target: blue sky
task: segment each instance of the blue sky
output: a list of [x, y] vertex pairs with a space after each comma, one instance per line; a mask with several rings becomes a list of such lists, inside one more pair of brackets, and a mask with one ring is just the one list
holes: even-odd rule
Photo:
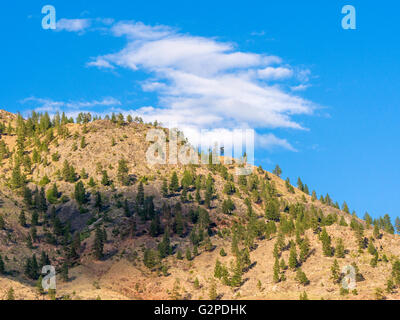
[[[392, 1], [289, 1], [144, 1], [99, 1], [17, 1], [1, 5], [0, 18], [1, 35], [0, 68], [0, 107], [10, 111], [28, 112], [33, 109], [50, 111], [63, 110], [73, 114], [81, 110], [102, 113], [112, 111], [127, 111], [163, 121], [176, 120], [196, 128], [233, 128], [243, 126], [255, 128], [258, 135], [256, 146], [256, 163], [271, 171], [277, 162], [282, 168], [284, 177], [289, 176], [293, 184], [299, 177], [319, 194], [328, 192], [335, 201], [346, 201], [361, 217], [366, 210], [374, 217], [388, 213], [393, 217], [399, 215], [399, 149], [400, 53], [398, 13], [400, 6]], [[58, 27], [57, 31], [41, 29], [41, 7], [51, 3], [56, 9]], [[357, 30], [341, 29], [341, 8], [347, 4], [354, 5], [357, 16]]]

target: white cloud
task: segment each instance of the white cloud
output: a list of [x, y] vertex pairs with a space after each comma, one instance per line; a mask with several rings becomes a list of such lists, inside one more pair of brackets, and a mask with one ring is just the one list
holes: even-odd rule
[[267, 80], [276, 80], [289, 78], [293, 75], [293, 71], [290, 69], [283, 67], [279, 67], [275, 68], [271, 67], [266, 67], [268, 68], [261, 69], [257, 71], [259, 78]]
[[270, 134], [257, 134], [256, 137], [256, 145], [263, 148], [267, 149], [271, 149], [276, 147], [280, 147], [294, 152], [298, 152], [297, 151], [286, 139], [282, 139], [277, 137], [273, 134], [269, 133]]
[[23, 99], [20, 103], [24, 104], [28, 104], [33, 107], [31, 108], [38, 112], [47, 112], [52, 113], [63, 110], [72, 110], [70, 109], [80, 110], [83, 108], [90, 108], [98, 106], [117, 106], [122, 105], [120, 101], [112, 97], [107, 97], [100, 100], [82, 101], [55, 101], [51, 99], [45, 98], [30, 97]]
[[292, 86], [291, 89], [293, 91], [303, 91], [309, 88], [311, 86], [308, 84], [298, 84], [300, 85]]
[[121, 51], [94, 58], [88, 65], [103, 68], [123, 67], [134, 71], [142, 70], [151, 74], [151, 79], [143, 82], [141, 87], [146, 91], [153, 91], [158, 94], [160, 106], [138, 110], [144, 117], [157, 119], [163, 122], [175, 121], [187, 125], [203, 128], [233, 128], [237, 127], [272, 128], [282, 127], [287, 128], [302, 129], [302, 125], [292, 119], [292, 115], [311, 114], [316, 106], [312, 102], [286, 92], [275, 85], [260, 82], [259, 77], [271, 79], [283, 79], [292, 76], [294, 71], [289, 67], [272, 66], [282, 63], [282, 59], [277, 56], [238, 51], [234, 44], [180, 33], [167, 26], [149, 26], [139, 22], [121, 22], [114, 25], [111, 30], [115, 36], [126, 36], [127, 44]]
[[[235, 44], [219, 41], [213, 38], [200, 37], [182, 33], [175, 29], [164, 25], [151, 26], [138, 22], [115, 22], [111, 19], [61, 19], [61, 30], [81, 32], [98, 23], [106, 26], [113, 36], [126, 38], [126, 45], [119, 51], [96, 57], [87, 62], [87, 66], [102, 69], [126, 68], [135, 71], [139, 70], [148, 74], [148, 78], [141, 82], [143, 91], [156, 92], [159, 102], [157, 106], [148, 106], [129, 111], [120, 110], [125, 114], [129, 113], [140, 116], [147, 121], [159, 120], [163, 123], [175, 123], [180, 127], [198, 129], [207, 128], [219, 133], [219, 127], [229, 130], [237, 128], [269, 129], [278, 128], [304, 129], [298, 118], [294, 119], [294, 115], [311, 115], [317, 106], [312, 102], [293, 93], [309, 86], [310, 71], [301, 69], [285, 64], [281, 58], [273, 55], [240, 51]], [[72, 112], [79, 108], [86, 108], [99, 105], [116, 107], [120, 105], [119, 101], [109, 104], [99, 103], [105, 101], [65, 101], [41, 101], [41, 108], [70, 108]], [[279, 146], [288, 150], [296, 151], [287, 140], [278, 138], [272, 134], [257, 135], [258, 144], [266, 148]], [[90, 30], [105, 30], [100, 28]]]
[[56, 31], [81, 32], [87, 29], [91, 24], [91, 20], [89, 19], [61, 19], [57, 21], [56, 27]]

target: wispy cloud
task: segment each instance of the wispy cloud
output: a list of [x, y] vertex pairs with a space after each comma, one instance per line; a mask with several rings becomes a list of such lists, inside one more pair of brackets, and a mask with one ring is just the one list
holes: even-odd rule
[[171, 120], [194, 126], [215, 128], [219, 127], [228, 128], [243, 126], [258, 128], [276, 128], [281, 127], [299, 129], [303, 128], [301, 124], [293, 120], [292, 115], [312, 114], [315, 107], [313, 103], [298, 96], [293, 95], [274, 85], [260, 81], [260, 77], [271, 80], [288, 78], [294, 74], [293, 70], [287, 67], [281, 67], [282, 59], [277, 56], [238, 51], [234, 44], [220, 41], [210, 38], [199, 37], [181, 33], [168, 26], [149, 26], [139, 22], [119, 22], [112, 27], [111, 31], [116, 37], [124, 36], [128, 40], [125, 48], [118, 52], [93, 58], [87, 65], [102, 68], [124, 67], [134, 71], [141, 70], [149, 73], [149, 80], [142, 82], [143, 90], [157, 92], [159, 99], [160, 108], [153, 107], [140, 110], [144, 116], [157, 118], [162, 121]]
[[31, 109], [40, 112], [45, 112], [54, 113], [58, 111], [64, 110], [71, 111], [71, 109], [79, 111], [84, 108], [91, 108], [101, 106], [107, 106], [105, 107], [114, 106], [119, 106], [122, 104], [119, 100], [112, 97], [106, 97], [100, 100], [82, 101], [56, 101], [51, 99], [45, 98], [29, 97], [20, 101], [20, 103], [25, 104], [31, 106]]
[[297, 151], [286, 139], [277, 138], [274, 134], [270, 133], [268, 134], [257, 134], [256, 137], [256, 145], [266, 149], [272, 149], [278, 147], [286, 149], [294, 152], [298, 152]]
[[[130, 113], [140, 116], [147, 121], [159, 120], [163, 123], [174, 123], [181, 127], [197, 129], [207, 128], [212, 130], [241, 128], [270, 129], [278, 128], [305, 129], [296, 115], [311, 115], [318, 106], [312, 102], [294, 93], [305, 89], [309, 86], [310, 70], [288, 65], [282, 58], [274, 55], [240, 51], [234, 43], [218, 41], [214, 38], [199, 37], [181, 32], [174, 28], [163, 25], [150, 26], [139, 22], [128, 21], [114, 23], [113, 19], [101, 19], [63, 19], [59, 21], [61, 30], [81, 33], [86, 30], [99, 30], [99, 25], [107, 29], [108, 33], [116, 37], [125, 37], [126, 45], [119, 51], [91, 58], [87, 66], [102, 69], [126, 68], [134, 72], [139, 70], [148, 74], [148, 78], [140, 83], [142, 90], [157, 93], [158, 105], [142, 107], [134, 110], [119, 110], [126, 114]], [[24, 102], [38, 103], [40, 109], [70, 109], [69, 112], [75, 113], [77, 109], [98, 106], [110, 106], [111, 111], [122, 104], [118, 101], [56, 101], [45, 99], [29, 98]], [[287, 140], [279, 138], [272, 134], [257, 135], [258, 145], [267, 148], [279, 147], [293, 151], [297, 151]]]
[[259, 78], [267, 80], [276, 80], [290, 78], [293, 74], [293, 70], [283, 67], [279, 67], [275, 68], [271, 67], [266, 67], [268, 68], [261, 69], [257, 71]]
[[91, 19], [61, 19], [57, 21], [56, 28], [55, 30], [58, 31], [79, 32], [81, 32], [90, 27], [91, 23]]

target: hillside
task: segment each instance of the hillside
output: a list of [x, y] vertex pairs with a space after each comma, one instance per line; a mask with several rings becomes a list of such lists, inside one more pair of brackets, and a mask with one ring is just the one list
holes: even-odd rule
[[[113, 116], [109, 119], [94, 119], [84, 114], [74, 123], [63, 115], [51, 119], [46, 115], [34, 114], [28, 119], [0, 110], [1, 135], [0, 144], [0, 257], [0, 298], [7, 298], [11, 287], [17, 299], [297, 299], [306, 292], [308, 299], [399, 299], [400, 271], [400, 242], [388, 218], [364, 221], [349, 213], [347, 204], [340, 209], [328, 196], [319, 199], [302, 184], [297, 188], [273, 173], [254, 167], [250, 176], [235, 176], [236, 163], [229, 165], [149, 165], [146, 161], [146, 152], [150, 144], [146, 139], [147, 130], [159, 126], [136, 119]], [[47, 261], [57, 268], [57, 291], [50, 294], [40, 293], [36, 285], [40, 268]], [[340, 282], [346, 275], [341, 272], [343, 267], [353, 265], [357, 269], [355, 289], [344, 290]], [[338, 266], [331, 271], [336, 260]]]

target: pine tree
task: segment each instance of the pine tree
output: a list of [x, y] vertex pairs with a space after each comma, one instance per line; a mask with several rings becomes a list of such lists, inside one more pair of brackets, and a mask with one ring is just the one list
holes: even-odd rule
[[371, 255], [375, 255], [375, 254], [377, 251], [373, 243], [373, 239], [371, 238], [369, 238], [368, 251]]
[[380, 237], [380, 232], [379, 227], [377, 223], [375, 223], [374, 226], [373, 235], [375, 239], [379, 239]]
[[93, 178], [94, 177], [90, 177], [88, 184], [88, 186], [92, 188], [96, 186], [96, 184]]
[[216, 263], [214, 269], [214, 277], [218, 279], [221, 279], [222, 275], [222, 267], [221, 263], [217, 258]]
[[97, 208], [99, 212], [101, 211], [103, 206], [101, 194], [99, 191], [97, 191], [95, 197], [95, 205], [94, 203], [95, 208]]
[[170, 186], [169, 184], [169, 189], [171, 193], [175, 193], [178, 192], [179, 188], [179, 183], [177, 174], [174, 170], [171, 177]]
[[396, 217], [395, 221], [395, 225], [396, 231], [399, 235], [400, 233], [400, 218], [398, 217]]
[[25, 203], [29, 208], [32, 204], [32, 194], [31, 190], [27, 187], [25, 185], [24, 190], [24, 201]]
[[299, 190], [304, 191], [304, 186], [302, 182], [300, 176], [297, 181], [297, 186]]
[[37, 208], [42, 212], [46, 212], [48, 207], [47, 208], [47, 203], [45, 195], [45, 191], [43, 187], [41, 187], [40, 192], [38, 198], [39, 199]]
[[322, 242], [323, 249], [323, 253], [324, 255], [329, 257], [333, 255], [333, 249], [331, 246], [331, 239], [326, 230], [324, 227], [321, 233], [320, 238]]
[[233, 271], [233, 275], [230, 282], [231, 286], [236, 287], [240, 287], [242, 283], [242, 273], [243, 275], [242, 265], [240, 260], [237, 256], [236, 260], [236, 264], [235, 267]]
[[75, 199], [78, 203], [80, 205], [84, 204], [86, 201], [86, 193], [85, 188], [81, 180], [75, 184], [75, 186], [74, 195]]
[[170, 245], [170, 241], [169, 232], [168, 228], [167, 228], [164, 233], [163, 239], [161, 243], [158, 245], [159, 255], [160, 253], [160, 258], [164, 258], [171, 254], [172, 253], [172, 249]]
[[278, 201], [275, 199], [270, 199], [266, 204], [265, 215], [267, 219], [275, 221], [279, 221], [280, 218], [279, 205]]
[[306, 236], [302, 242], [301, 240], [300, 247], [300, 255], [299, 253], [300, 262], [305, 262], [307, 258], [310, 251], [310, 243], [308, 238]]
[[39, 295], [43, 295], [44, 293], [44, 289], [42, 285], [43, 279], [43, 277], [44, 276], [40, 275], [36, 283], [36, 289]]
[[218, 296], [216, 289], [216, 284], [214, 280], [212, 278], [209, 291], [209, 299], [211, 300], [215, 300], [219, 297]]
[[83, 136], [81, 137], [80, 148], [83, 149], [85, 148], [87, 144], [86, 145], [85, 137]]
[[291, 269], [296, 269], [298, 265], [297, 256], [296, 248], [295, 245], [292, 245], [290, 249], [289, 260], [288, 264]]
[[302, 270], [301, 268], [298, 268], [296, 275], [296, 280], [301, 284], [305, 286], [309, 284], [310, 282], [306, 275]]
[[15, 300], [14, 291], [15, 290], [11, 287], [10, 287], [7, 292], [7, 300]]
[[0, 256], [0, 274], [5, 274], [5, 265], [1, 255]]
[[273, 281], [276, 283], [280, 282], [280, 268], [279, 259], [275, 259], [275, 261], [273, 269]]
[[189, 248], [187, 248], [186, 251], [186, 258], [189, 262], [190, 260], [191, 262], [192, 258], [191, 252]]
[[211, 200], [213, 199], [213, 195], [215, 191], [214, 185], [214, 181], [210, 173], [208, 176], [206, 182], [205, 200], [204, 201], [205, 205], [209, 208], [211, 208]]
[[343, 240], [342, 238], [338, 238], [337, 241], [337, 243], [335, 251], [335, 256], [338, 258], [344, 258], [345, 256], [345, 250]]
[[346, 202], [347, 201], [344, 201], [342, 206], [342, 210], [347, 213], [350, 213], [349, 207], [348, 206]]
[[127, 186], [130, 184], [130, 179], [129, 174], [128, 176], [129, 170], [127, 165], [127, 161], [125, 159], [121, 159], [120, 161], [119, 159], [118, 165], [117, 176], [122, 185]]
[[305, 292], [307, 291], [302, 291], [304, 292], [300, 294], [300, 300], [309, 300], [308, 297], [307, 293]]
[[104, 236], [99, 226], [96, 227], [95, 235], [94, 250], [95, 256], [98, 260], [102, 258], [104, 254], [103, 252], [104, 244]]
[[4, 219], [2, 215], [0, 215], [0, 230], [6, 229], [5, 228], [5, 223]]
[[272, 173], [279, 177], [281, 176], [282, 172], [281, 167], [280, 169], [279, 165], [276, 165], [276, 166]]
[[111, 181], [110, 181], [106, 170], [104, 170], [102, 171], [102, 175], [101, 184], [105, 186], [106, 186], [110, 185]]
[[364, 216], [364, 219], [366, 223], [366, 228], [369, 229], [369, 228], [372, 223], [372, 219], [370, 215], [369, 215], [367, 211]]
[[332, 266], [331, 267], [331, 279], [332, 279], [334, 283], [339, 283], [340, 279], [340, 271], [338, 261], [335, 259]]
[[67, 282], [69, 280], [68, 269], [68, 264], [65, 262], [64, 262], [61, 269], [61, 276], [64, 282]]
[[19, 216], [19, 222], [22, 227], [26, 227], [26, 219], [24, 211], [21, 211], [20, 215]]
[[222, 208], [222, 212], [226, 214], [231, 215], [233, 212], [235, 208], [235, 206], [233, 202], [230, 197], [229, 198], [223, 201]]
[[143, 205], [144, 203], [144, 189], [142, 181], [141, 180], [138, 186], [138, 189], [136, 197], [136, 202], [137, 200], [138, 205]]
[[163, 179], [163, 182], [161, 190], [162, 191], [162, 195], [164, 198], [168, 197], [168, 185], [166, 179]]

